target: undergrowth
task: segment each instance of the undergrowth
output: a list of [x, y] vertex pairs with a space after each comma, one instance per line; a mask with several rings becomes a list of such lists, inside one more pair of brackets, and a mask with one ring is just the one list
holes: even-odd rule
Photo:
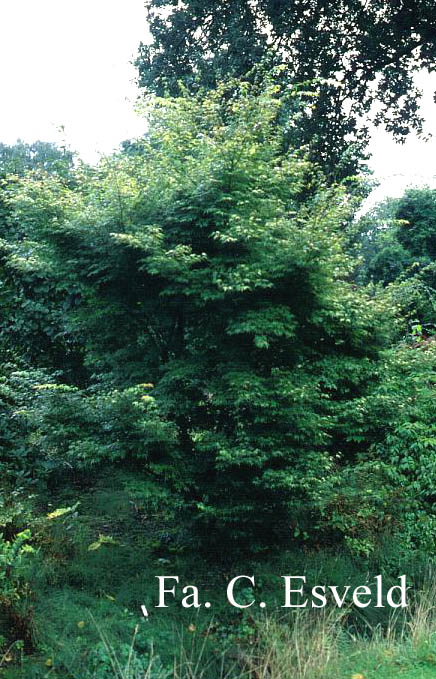
[[[24, 536], [33, 547], [19, 564], [13, 602], [15, 619], [26, 623], [24, 635], [12, 615], [0, 617], [0, 679], [218, 679], [321, 679], [390, 677], [400, 671], [402, 677], [427, 677], [436, 674], [436, 586], [434, 578], [419, 560], [407, 564], [396, 561], [388, 549], [383, 555], [374, 555], [374, 563], [323, 550], [315, 554], [298, 549], [282, 554], [271, 554], [267, 560], [235, 561], [229, 554], [214, 554], [208, 559], [194, 551], [167, 511], [132, 496], [128, 473], [114, 473], [82, 487], [70, 485], [62, 492], [39, 498], [39, 517]], [[387, 586], [405, 571], [416, 595], [405, 615], [389, 616], [389, 609], [323, 609], [319, 615], [310, 610], [282, 613], [283, 591], [276, 587], [282, 573], [306, 574], [308, 588], [319, 583], [356, 586], [369, 581], [369, 572], [384, 562]], [[155, 609], [157, 590], [155, 575], [178, 574], [182, 584], [195, 584], [212, 604], [211, 611], [182, 609], [179, 592], [167, 609]], [[237, 610], [228, 604], [225, 593], [229, 578], [241, 573], [254, 573], [269, 614], [252, 613], [253, 609]], [[147, 603], [150, 617], [142, 617], [140, 605]]]

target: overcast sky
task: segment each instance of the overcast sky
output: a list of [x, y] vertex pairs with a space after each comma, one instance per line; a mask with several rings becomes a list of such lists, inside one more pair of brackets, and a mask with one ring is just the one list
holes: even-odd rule
[[[96, 161], [99, 152], [108, 153], [123, 140], [141, 134], [144, 130], [144, 122], [132, 111], [137, 92], [134, 82], [136, 72], [130, 62], [135, 56], [139, 42], [148, 38], [143, 0], [9, 0], [0, 0], [0, 24], [2, 28], [0, 43], [0, 91], [2, 99], [0, 109], [0, 142], [14, 143], [18, 137], [26, 141], [42, 140], [59, 142], [61, 138], [58, 128], [64, 125], [66, 141], [87, 161]], [[399, 195], [408, 184], [430, 184], [436, 186], [436, 107], [431, 96], [436, 89], [436, 75], [422, 74], [418, 83], [426, 91], [422, 110], [427, 121], [427, 131], [434, 133], [434, 139], [426, 143], [411, 135], [405, 145], [396, 144], [382, 129], [375, 130], [370, 149], [373, 154], [371, 165], [382, 186], [372, 196], [372, 202], [386, 195]]]
[[136, 52], [140, 41], [147, 39], [146, 14], [141, 0], [15, 0], [0, 0], [0, 23], [2, 30], [0, 41], [0, 142], [13, 143], [19, 137], [24, 140], [59, 141], [58, 127], [64, 124], [68, 143], [86, 160], [92, 161], [97, 158], [97, 151], [109, 152], [122, 140], [140, 134], [144, 129], [144, 122], [133, 113], [133, 106], [137, 93], [134, 83], [135, 69], [130, 63]]

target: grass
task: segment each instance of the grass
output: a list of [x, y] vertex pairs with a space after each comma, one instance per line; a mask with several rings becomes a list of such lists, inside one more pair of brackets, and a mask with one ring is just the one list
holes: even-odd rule
[[340, 614], [337, 610], [317, 615], [310, 611], [299, 611], [292, 621], [268, 619], [259, 624], [259, 636], [258, 647], [251, 659], [257, 677], [276, 679], [389, 679], [396, 676], [408, 679], [436, 677], [436, 582], [432, 579], [416, 598], [415, 604], [402, 620], [392, 617], [386, 629], [379, 627], [368, 630], [366, 635], [355, 636], [348, 630], [346, 614]]
[[157, 657], [152, 652], [147, 659], [147, 664], [139, 673], [135, 665], [134, 638], [125, 664], [118, 661], [115, 651], [105, 639], [106, 651], [111, 657], [112, 679], [231, 679], [391, 679], [396, 676], [405, 679], [425, 679], [436, 676], [436, 629], [433, 601], [435, 590], [434, 586], [422, 593], [412, 614], [398, 626], [395, 622], [386, 630], [375, 629], [365, 638], [352, 636], [346, 628], [346, 614], [340, 614], [337, 610], [318, 614], [299, 610], [292, 618], [263, 617], [256, 624], [256, 640], [254, 644], [241, 644], [229, 649], [218, 657], [211, 657], [205, 635], [199, 643], [186, 643], [186, 639], [181, 638], [171, 667], [164, 668]]
[[378, 628], [369, 630], [365, 636], [353, 636], [347, 625], [347, 613], [332, 609], [328, 611], [295, 611], [294, 615], [262, 617], [253, 622], [252, 636], [220, 652], [207, 644], [213, 633], [213, 622], [202, 634], [187, 636], [182, 634], [177, 642], [172, 664], [164, 667], [152, 646], [143, 663], [138, 665], [138, 656], [134, 646], [139, 632], [137, 627], [127, 655], [122, 661], [102, 630], [98, 629], [110, 664], [108, 679], [346, 679], [391, 679], [396, 676], [405, 679], [425, 679], [436, 676], [436, 615], [435, 611], [436, 583], [432, 580], [427, 588], [420, 592], [412, 609], [402, 620], [392, 618], [386, 629]]

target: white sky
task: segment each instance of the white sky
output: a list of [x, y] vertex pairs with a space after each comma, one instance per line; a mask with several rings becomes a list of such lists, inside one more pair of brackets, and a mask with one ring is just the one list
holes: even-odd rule
[[[0, 142], [14, 143], [18, 137], [26, 141], [61, 141], [62, 137], [57, 128], [64, 125], [66, 142], [87, 161], [96, 161], [99, 152], [108, 153], [123, 140], [140, 135], [145, 129], [144, 122], [132, 111], [137, 92], [134, 82], [136, 72], [130, 61], [135, 57], [140, 40], [146, 41], [148, 37], [143, 0], [13, 0], [0, 0], [0, 98]], [[421, 74], [419, 84], [425, 92], [422, 111], [427, 121], [427, 131], [434, 133], [434, 140], [424, 143], [411, 134], [404, 146], [397, 144], [382, 129], [374, 130], [370, 148], [374, 156], [370, 164], [381, 184], [371, 197], [370, 203], [387, 195], [400, 195], [408, 184], [430, 184], [436, 186], [436, 107], [431, 97], [436, 88], [436, 75]]]
[[14, 143], [18, 136], [25, 141], [59, 141], [58, 127], [64, 124], [66, 140], [87, 161], [96, 161], [98, 151], [109, 152], [123, 140], [141, 134], [144, 130], [144, 122], [132, 112], [137, 93], [134, 81], [136, 69], [129, 63], [135, 55], [140, 41], [147, 39], [146, 16], [142, 0], [0, 0], [0, 142]]

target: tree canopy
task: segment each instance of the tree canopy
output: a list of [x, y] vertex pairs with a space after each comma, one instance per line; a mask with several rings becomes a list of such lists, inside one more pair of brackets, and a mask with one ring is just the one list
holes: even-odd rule
[[282, 66], [282, 80], [293, 83], [310, 83], [316, 96], [300, 114], [293, 136], [294, 145], [308, 144], [314, 157], [334, 179], [352, 174], [360, 164], [367, 139], [368, 113], [376, 123], [382, 123], [400, 139], [413, 130], [422, 131], [422, 120], [419, 113], [419, 94], [412, 77], [421, 68], [434, 69], [436, 50], [436, 22], [433, 0], [343, 0], [333, 3], [322, 0], [246, 0], [166, 2], [162, 0], [149, 0], [146, 4], [152, 44], [141, 44], [136, 62], [139, 86], [160, 94], [177, 94], [180, 80], [192, 91], [201, 86], [212, 88], [225, 76], [244, 76], [260, 62]]

